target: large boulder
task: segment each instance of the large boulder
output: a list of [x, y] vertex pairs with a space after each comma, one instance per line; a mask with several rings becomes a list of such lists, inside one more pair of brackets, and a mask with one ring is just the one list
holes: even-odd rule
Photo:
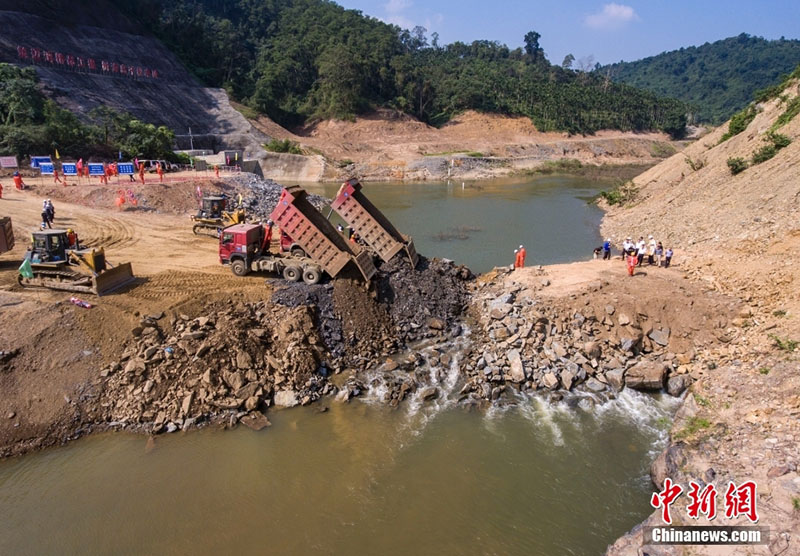
[[625, 377], [625, 384], [627, 387], [639, 390], [659, 390], [663, 388], [666, 375], [668, 370], [666, 365], [662, 362], [644, 360], [637, 363], [627, 370]]
[[276, 407], [292, 407], [297, 406], [299, 402], [297, 398], [297, 393], [292, 390], [282, 390], [275, 392], [273, 401]]
[[680, 396], [688, 387], [691, 383], [691, 376], [683, 374], [681, 375], [677, 375], [670, 377], [667, 381], [667, 392], [672, 396]]
[[524, 366], [519, 351], [514, 348], [507, 353], [507, 357], [510, 366], [509, 377], [512, 382], [517, 383], [523, 383], [526, 379], [526, 375]]
[[665, 346], [669, 343], [670, 329], [668, 328], [663, 328], [661, 329], [655, 329], [651, 331], [648, 335], [651, 340], [655, 343], [661, 346]]
[[613, 388], [618, 391], [622, 390], [625, 383], [624, 377], [625, 373], [625, 369], [620, 367], [612, 370], [606, 371], [605, 375], [609, 385]]

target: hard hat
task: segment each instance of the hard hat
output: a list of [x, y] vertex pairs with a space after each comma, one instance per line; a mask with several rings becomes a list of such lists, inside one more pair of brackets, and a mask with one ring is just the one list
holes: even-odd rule
[[68, 230], [67, 228], [67, 233], [74, 233], [72, 229], [70, 227]]
[[653, 239], [655, 237], [653, 235], [649, 235], [649, 239]]
[[612, 240], [610, 238], [606, 238], [606, 241], [609, 242]]
[[518, 249], [523, 249], [523, 245], [520, 245]]

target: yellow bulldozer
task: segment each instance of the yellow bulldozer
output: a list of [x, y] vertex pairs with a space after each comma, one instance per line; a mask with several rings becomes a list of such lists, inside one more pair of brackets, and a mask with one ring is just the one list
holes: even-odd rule
[[246, 211], [242, 208], [237, 208], [231, 211], [227, 210], [228, 198], [224, 196], [203, 196], [200, 209], [196, 215], [192, 215], [190, 219], [194, 222], [192, 230], [194, 234], [204, 234], [219, 238], [219, 233], [223, 228], [237, 224], [241, 224], [245, 223], [246, 217]]
[[52, 289], [93, 294], [101, 296], [135, 280], [130, 263], [123, 263], [115, 266], [105, 260], [104, 248], [83, 248], [78, 244], [77, 237], [71, 230], [50, 229], [32, 233], [32, 244], [27, 251], [18, 276], [18, 282], [23, 287], [40, 287]]

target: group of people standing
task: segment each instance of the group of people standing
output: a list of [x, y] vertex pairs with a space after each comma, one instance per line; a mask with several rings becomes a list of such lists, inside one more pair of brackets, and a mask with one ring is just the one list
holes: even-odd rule
[[51, 199], [47, 199], [43, 201], [43, 205], [41, 215], [42, 219], [41, 228], [43, 230], [46, 228], [52, 228], [52, 224], [54, 220], [55, 211]]
[[[634, 242], [631, 237], [627, 237], [623, 242], [621, 250], [621, 259], [626, 261], [629, 275], [633, 275], [636, 267], [643, 266], [646, 256], [648, 265], [662, 266], [666, 268], [670, 266], [673, 255], [672, 247], [665, 249], [662, 242], [655, 240], [651, 234], [646, 242], [642, 235], [637, 242]], [[603, 260], [611, 260], [611, 239], [607, 238], [602, 247]]]

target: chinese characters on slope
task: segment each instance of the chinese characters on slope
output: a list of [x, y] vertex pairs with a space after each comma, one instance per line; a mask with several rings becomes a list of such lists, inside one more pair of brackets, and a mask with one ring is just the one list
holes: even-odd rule
[[[17, 47], [18, 57], [24, 61], [29, 61], [34, 64], [45, 63], [79, 71], [84, 70], [94, 72], [98, 70], [98, 62], [93, 58], [86, 58], [33, 47], [29, 48], [21, 45]], [[104, 60], [99, 60], [100, 71], [105, 74], [127, 75], [129, 77], [141, 77], [158, 79], [159, 75], [158, 70]]]

